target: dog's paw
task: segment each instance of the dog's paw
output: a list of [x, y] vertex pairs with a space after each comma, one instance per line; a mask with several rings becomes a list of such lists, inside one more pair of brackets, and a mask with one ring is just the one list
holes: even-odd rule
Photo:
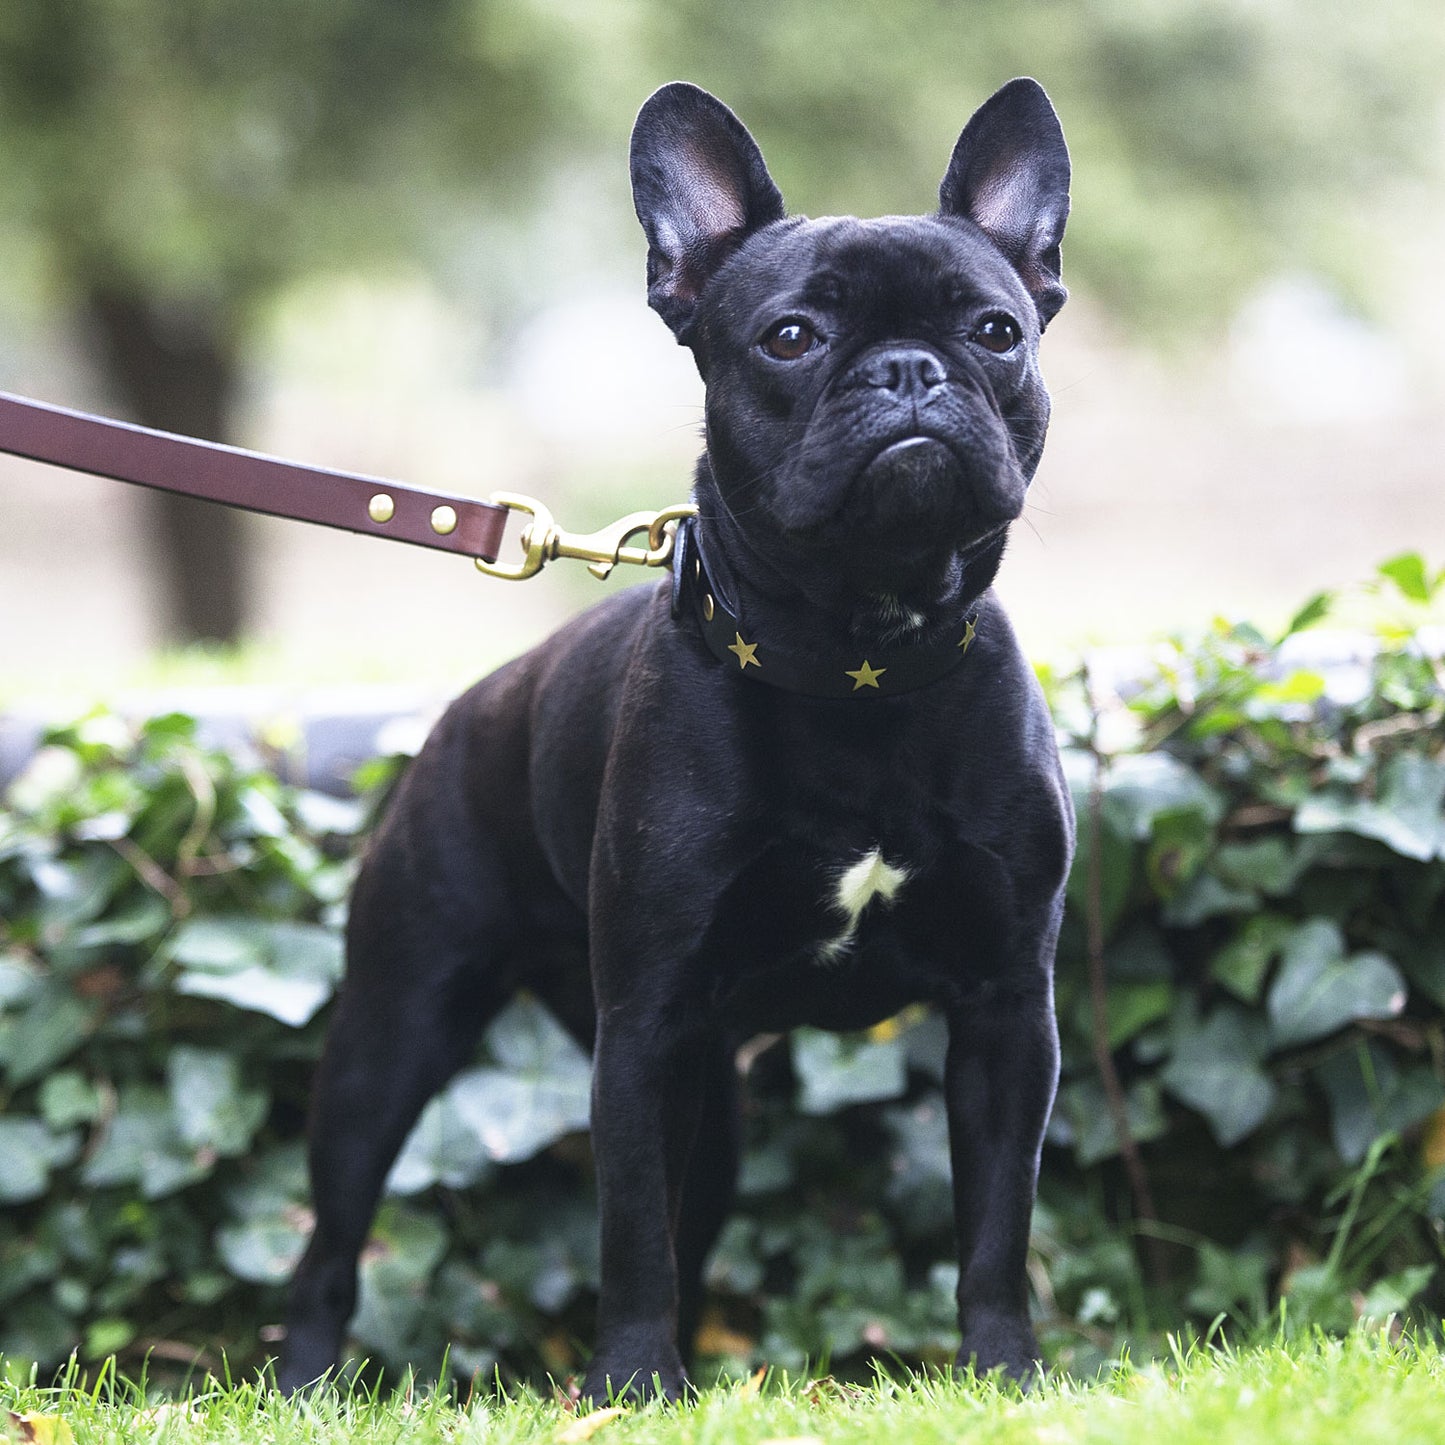
[[1024, 1391], [1033, 1389], [1042, 1377], [1043, 1366], [1035, 1336], [1027, 1322], [999, 1319], [971, 1328], [964, 1337], [956, 1358], [956, 1368], [961, 1373], [971, 1372], [980, 1378], [997, 1371]]
[[599, 1407], [622, 1401], [642, 1403], [656, 1399], [675, 1401], [682, 1399], [690, 1385], [676, 1352], [660, 1361], [655, 1353], [639, 1351], [599, 1351], [589, 1363], [581, 1391], [581, 1397]]

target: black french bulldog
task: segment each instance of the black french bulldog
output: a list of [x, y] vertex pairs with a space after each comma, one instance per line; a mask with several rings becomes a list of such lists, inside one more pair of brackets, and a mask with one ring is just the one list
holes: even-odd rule
[[1038, 1364], [1024, 1270], [1041, 1143], [1058, 1076], [1051, 971], [1074, 830], [1048, 710], [990, 586], [1041, 453], [1050, 407], [1036, 361], [1040, 332], [1064, 301], [1059, 248], [1068, 208], [1069, 158], [1054, 109], [1033, 80], [1007, 83], [971, 119], [956, 145], [932, 216], [790, 219], [753, 139], [728, 108], [693, 85], [666, 85], [643, 106], [632, 137], [634, 203], [648, 239], [649, 301], [695, 358], [706, 385], [706, 449], [696, 473], [697, 518], [681, 529], [671, 587], [626, 589], [464, 694], [444, 715], [397, 791], [356, 884], [348, 933], [349, 967], [315, 1087], [311, 1150], [316, 1231], [294, 1280], [279, 1385], [294, 1389], [334, 1367], [355, 1297], [357, 1263], [388, 1168], [423, 1105], [468, 1058], [482, 1029], [519, 985], [533, 990], [594, 1053], [592, 1125], [601, 1213], [601, 1297], [585, 1394], [682, 1392], [707, 1258], [730, 1206], [738, 1155], [736, 1046], [751, 1034], [803, 1025], [861, 1030], [920, 1000], [940, 1008], [949, 1028], [946, 1086], [959, 1256], [960, 1364], [1026, 1378]]

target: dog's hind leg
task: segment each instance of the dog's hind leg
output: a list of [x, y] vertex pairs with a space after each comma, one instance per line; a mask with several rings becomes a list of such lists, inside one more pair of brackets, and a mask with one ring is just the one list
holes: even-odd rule
[[290, 1391], [309, 1383], [337, 1365], [347, 1322], [355, 1306], [358, 1256], [365, 1243], [388, 1171], [424, 1105], [471, 1056], [480, 1034], [511, 993], [505, 972], [477, 932], [428, 912], [401, 907], [396, 876], [372, 867], [357, 888], [349, 933], [348, 970], [313, 1087], [309, 1159], [316, 1229], [291, 1286], [285, 1343], [277, 1375], [278, 1387]]
[[742, 1134], [734, 1040], [720, 1037], [712, 1045], [699, 1126], [684, 1176], [675, 1234], [679, 1297], [678, 1312], [678, 1345], [684, 1364], [690, 1364], [695, 1351], [696, 1337], [706, 1296], [705, 1273], [707, 1263], [735, 1200]]

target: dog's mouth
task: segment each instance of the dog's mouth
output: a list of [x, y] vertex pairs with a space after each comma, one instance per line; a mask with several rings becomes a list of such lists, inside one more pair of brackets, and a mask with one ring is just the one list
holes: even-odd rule
[[936, 502], [940, 489], [956, 483], [960, 469], [959, 459], [947, 443], [941, 439], [927, 434], [918, 434], [893, 441], [883, 446], [859, 472], [857, 485], [884, 493], [904, 512], [917, 510], [920, 504], [926, 505]]
[[936, 539], [946, 534], [953, 544], [961, 543], [1017, 516], [1015, 489], [1011, 484], [1013, 468], [1002, 458], [933, 434], [920, 432], [886, 441], [858, 468], [839, 502], [835, 521], [846, 528], [865, 527], [882, 536], [908, 534], [922, 542], [921, 531]]
[[783, 468], [771, 510], [787, 543], [810, 552], [832, 552], [839, 562], [865, 555], [881, 564], [899, 559], [905, 570], [923, 565], [928, 557], [952, 555], [1014, 520], [1021, 513], [1026, 486], [1002, 428], [953, 408], [933, 419], [915, 414], [853, 429], [823, 430], [797, 460], [797, 469]]

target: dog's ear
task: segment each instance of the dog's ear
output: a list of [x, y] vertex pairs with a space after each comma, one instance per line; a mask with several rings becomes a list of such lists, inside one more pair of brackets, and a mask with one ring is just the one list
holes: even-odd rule
[[1047, 324], [1063, 304], [1068, 294], [1061, 281], [1060, 246], [1069, 209], [1070, 160], [1058, 117], [1044, 89], [1033, 79], [1018, 78], [1005, 85], [978, 109], [960, 135], [939, 192], [941, 214], [970, 218], [996, 243], [1020, 275], [1034, 299], [1042, 326]]
[[630, 167], [635, 208], [648, 240], [648, 301], [681, 340], [686, 342], [699, 295], [710, 276], [750, 233], [784, 216], [783, 201], [750, 134], [729, 108], [699, 87], [679, 82], [662, 87], [644, 103], [632, 131]]

